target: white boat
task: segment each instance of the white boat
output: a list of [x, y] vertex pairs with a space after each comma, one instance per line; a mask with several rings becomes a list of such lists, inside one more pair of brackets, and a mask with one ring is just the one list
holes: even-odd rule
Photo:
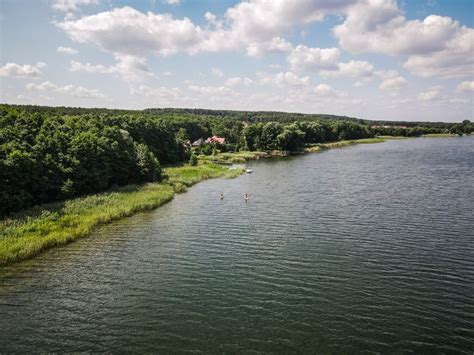
[[246, 168], [246, 173], [252, 173], [253, 172], [252, 169], [248, 168], [247, 170]]

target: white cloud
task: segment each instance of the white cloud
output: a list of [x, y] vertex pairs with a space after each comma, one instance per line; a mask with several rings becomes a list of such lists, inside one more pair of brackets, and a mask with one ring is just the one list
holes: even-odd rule
[[83, 98], [91, 98], [102, 99], [106, 97], [96, 89], [88, 89], [81, 86], [76, 86], [71, 84], [63, 86], [59, 86], [49, 81], [44, 82], [39, 84], [32, 83], [28, 83], [26, 86], [27, 89], [31, 91], [46, 92], [50, 91], [60, 93], [64, 93], [69, 94], [76, 97]]
[[59, 53], [71, 55], [74, 55], [78, 53], [78, 51], [72, 48], [68, 47], [59, 46], [56, 51]]
[[188, 89], [196, 93], [208, 96], [217, 95], [232, 95], [236, 93], [231, 89], [227, 87], [223, 86], [207, 86], [189, 85]]
[[395, 0], [365, 0], [358, 3], [348, 8], [345, 20], [341, 25], [334, 27], [333, 32], [342, 48], [354, 53], [372, 52], [393, 55], [409, 55], [408, 60], [404, 63], [404, 67], [414, 74], [425, 77], [435, 76], [450, 77], [459, 77], [472, 75], [474, 71], [474, 58], [472, 51], [474, 44], [474, 30], [461, 25], [449, 17], [431, 15], [422, 20], [408, 20], [399, 8]]
[[355, 83], [354, 81], [353, 87], [355, 87], [357, 88], [366, 86], [371, 80], [371, 78], [370, 77], [366, 77], [356, 81]]
[[474, 81], [464, 81], [458, 85], [456, 89], [457, 92], [473, 92], [474, 90]]
[[95, 44], [104, 50], [120, 55], [131, 55], [143, 57], [147, 52], [151, 51], [163, 56], [174, 54], [179, 52], [194, 53], [198, 52], [205, 38], [205, 31], [194, 25], [188, 17], [181, 20], [175, 19], [169, 14], [154, 14], [150, 12], [144, 14], [130, 7], [123, 7], [94, 15], [84, 17], [76, 21], [66, 21], [56, 25], [62, 29], [75, 41], [82, 43], [90, 42]]
[[83, 63], [76, 61], [71, 61], [70, 66], [70, 71], [75, 72], [97, 73], [102, 74], [108, 74], [113, 75], [127, 82], [138, 82], [143, 81], [147, 78], [151, 78], [155, 76], [146, 65], [146, 59], [132, 56], [116, 55], [117, 64], [110, 66], [106, 66], [99, 64]]
[[208, 12], [205, 13], [205, 19], [210, 23], [215, 23], [217, 18], [214, 14], [208, 11]]
[[383, 70], [379, 71], [376, 71], [375, 74], [383, 80], [379, 86], [380, 89], [385, 90], [398, 90], [407, 85], [408, 83], [409, 82], [396, 71], [394, 70]]
[[281, 72], [276, 74], [262, 73], [257, 73], [259, 80], [260, 84], [264, 85], [268, 85], [268, 84], [276, 86], [281, 88], [287, 86], [305, 86], [309, 85], [310, 81], [309, 76], [301, 77], [297, 76], [294, 72]]
[[332, 70], [324, 70], [321, 74], [324, 76], [341, 76], [363, 78], [367, 78], [371, 77], [374, 73], [374, 68], [372, 64], [366, 61], [352, 60], [346, 63], [338, 63], [336, 69]]
[[26, 65], [21, 65], [14, 63], [9, 62], [0, 68], [0, 77], [24, 78], [35, 78], [40, 77], [43, 73], [39, 70], [47, 65], [43, 62], [39, 62], [34, 65], [24, 64]]
[[57, 89], [57, 85], [54, 84], [49, 81], [46, 81], [40, 84], [30, 83], [29, 82], [26, 86], [27, 90], [46, 91], [51, 91]]
[[289, 63], [291, 70], [296, 72], [307, 71], [318, 71], [322, 69], [332, 69], [336, 68], [336, 64], [341, 54], [339, 48], [327, 48], [323, 49], [319, 48], [312, 48], [302, 45], [298, 45], [289, 55], [287, 59]]
[[62, 11], [64, 12], [73, 11], [77, 11], [79, 6], [86, 5], [97, 5], [99, 4], [99, 0], [53, 0], [51, 6], [54, 10]]
[[82, 43], [92, 43], [109, 52], [124, 55], [145, 56], [149, 51], [164, 56], [182, 52], [190, 54], [201, 52], [232, 51], [245, 50], [249, 56], [262, 56], [267, 53], [291, 52], [293, 46], [281, 36], [291, 33], [294, 26], [321, 20], [325, 14], [340, 11], [356, 0], [339, 0], [335, 1], [319, 0], [274, 1], [266, 0], [252, 0], [242, 2], [227, 10], [222, 20], [218, 20], [214, 14], [207, 12], [204, 16], [213, 29], [197, 26], [189, 18], [176, 19], [170, 14], [155, 14], [151, 12], [143, 13], [130, 7], [118, 8], [76, 20], [66, 20], [56, 25], [62, 29], [75, 41]]
[[213, 67], [211, 71], [211, 72], [213, 76], [218, 78], [222, 78], [224, 75], [223, 71], [219, 68]]
[[248, 56], [257, 57], [261, 57], [269, 53], [287, 53], [293, 50], [292, 44], [282, 38], [278, 37], [273, 37], [270, 41], [260, 42], [255, 42], [248, 44], [246, 51]]
[[107, 74], [111, 73], [110, 67], [107, 67], [103, 65], [99, 64], [95, 65], [88, 62], [86, 63], [82, 63], [74, 60], [70, 62], [70, 71], [75, 72], [97, 73], [103, 74]]
[[360, 61], [352, 60], [347, 63], [338, 63], [338, 73], [345, 76], [356, 77], [361, 77], [370, 76], [373, 74], [374, 68], [372, 64], [366, 61]]
[[137, 88], [131, 88], [130, 93], [134, 95], [142, 96], [148, 98], [155, 98], [164, 100], [168, 101], [177, 99], [181, 97], [182, 95], [181, 91], [177, 88], [167, 88], [165, 87], [151, 88], [148, 86], [142, 85]]
[[163, 3], [170, 5], [179, 5], [181, 0], [163, 0]]
[[232, 87], [242, 85], [247, 86], [251, 86], [249, 85], [253, 84], [253, 80], [247, 77], [243, 78], [239, 77], [234, 77], [227, 79], [225, 83], [225, 86]]
[[419, 94], [418, 97], [419, 100], [428, 101], [434, 100], [434, 99], [438, 98], [442, 89], [442, 86], [433, 86], [426, 91]]
[[372, 64], [366, 61], [352, 60], [348, 62], [338, 62], [341, 53], [338, 48], [311, 48], [303, 45], [299, 45], [288, 56], [287, 60], [290, 65], [291, 70], [297, 72], [301, 72], [305, 71], [319, 73], [323, 76], [331, 77], [332, 76], [342, 76], [362, 78], [366, 78], [371, 77], [374, 73], [374, 68]]
[[472, 77], [474, 74], [474, 41], [474, 30], [470, 34], [466, 33], [463, 40], [459, 41], [459, 45], [442, 51], [425, 55], [418, 55], [410, 56], [407, 61], [402, 66], [412, 73], [421, 77], [430, 77], [455, 78]]
[[472, 105], [472, 100], [470, 100], [462, 98], [449, 98], [447, 101], [448, 103], [453, 104], [462, 104], [471, 103], [471, 107]]
[[275, 37], [283, 35], [292, 32], [294, 27], [313, 22], [323, 20], [326, 14], [339, 12], [346, 8], [348, 4], [354, 3], [356, 0], [336, 0], [332, 1], [324, 0], [294, 0], [290, 1], [282, 0], [250, 0], [241, 2], [226, 11], [225, 17], [231, 22], [231, 27], [232, 31], [238, 33], [240, 38], [245, 38], [249, 43], [267, 41]]
[[[200, 52], [245, 51], [249, 56], [260, 57], [270, 53], [290, 53], [288, 59], [291, 71], [312, 70], [336, 70], [340, 52], [337, 48], [310, 48], [300, 45], [295, 48], [284, 38], [302, 26], [315, 21], [320, 21], [328, 14], [344, 15], [344, 22], [332, 29], [342, 48], [355, 53], [369, 52], [409, 56], [404, 64], [405, 69], [419, 76], [463, 77], [472, 75], [474, 71], [474, 57], [472, 53], [474, 42], [474, 30], [461, 25], [448, 17], [431, 15], [422, 20], [408, 20], [398, 6], [396, 0], [295, 0], [289, 1], [277, 0], [246, 0], [228, 9], [221, 20], [211, 12], [204, 14], [208, 24], [204, 29], [187, 18], [176, 19], [170, 14], [143, 13], [130, 7], [118, 8], [76, 20], [70, 19], [58, 24], [75, 42], [92, 43], [113, 54], [145, 57], [150, 51], [162, 56], [178, 53], [196, 54]], [[81, 2], [92, 2], [97, 0], [61, 0], [65, 7], [74, 7]]]
[[325, 84], [320, 84], [315, 87], [313, 91], [319, 96], [330, 97], [337, 97], [344, 96], [344, 93], [340, 92], [341, 91], [336, 90], [329, 85]]

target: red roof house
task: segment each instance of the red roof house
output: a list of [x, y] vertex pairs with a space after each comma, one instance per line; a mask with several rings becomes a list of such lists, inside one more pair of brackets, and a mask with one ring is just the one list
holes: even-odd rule
[[214, 143], [225, 144], [225, 138], [214, 136], [213, 136], [206, 139], [206, 143]]

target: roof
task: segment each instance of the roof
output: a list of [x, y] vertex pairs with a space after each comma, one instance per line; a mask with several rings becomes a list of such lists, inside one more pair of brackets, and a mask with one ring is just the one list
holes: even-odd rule
[[192, 145], [193, 146], [198, 146], [202, 144], [203, 143], [203, 139], [201, 138], [200, 138], [199, 139], [193, 142]]
[[206, 142], [209, 143], [214, 143], [225, 144], [225, 138], [221, 137], [214, 136], [207, 138]]

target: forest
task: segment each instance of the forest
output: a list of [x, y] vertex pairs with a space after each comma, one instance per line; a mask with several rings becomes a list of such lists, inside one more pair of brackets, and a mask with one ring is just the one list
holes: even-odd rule
[[[186, 162], [196, 163], [196, 154], [212, 154], [218, 151], [270, 151], [279, 150], [298, 152], [310, 144], [369, 138], [379, 135], [410, 136], [438, 133], [471, 134], [474, 130], [473, 124], [467, 120], [455, 124], [449, 123], [369, 121], [342, 116], [297, 114], [277, 112], [253, 112], [186, 109], [149, 109], [141, 111], [32, 106], [0, 105], [0, 215], [6, 215], [42, 203], [57, 201], [107, 190], [114, 187], [158, 181], [162, 178], [162, 166]], [[191, 143], [200, 138], [205, 139], [214, 135], [226, 138], [226, 144], [206, 144], [192, 151]]]

